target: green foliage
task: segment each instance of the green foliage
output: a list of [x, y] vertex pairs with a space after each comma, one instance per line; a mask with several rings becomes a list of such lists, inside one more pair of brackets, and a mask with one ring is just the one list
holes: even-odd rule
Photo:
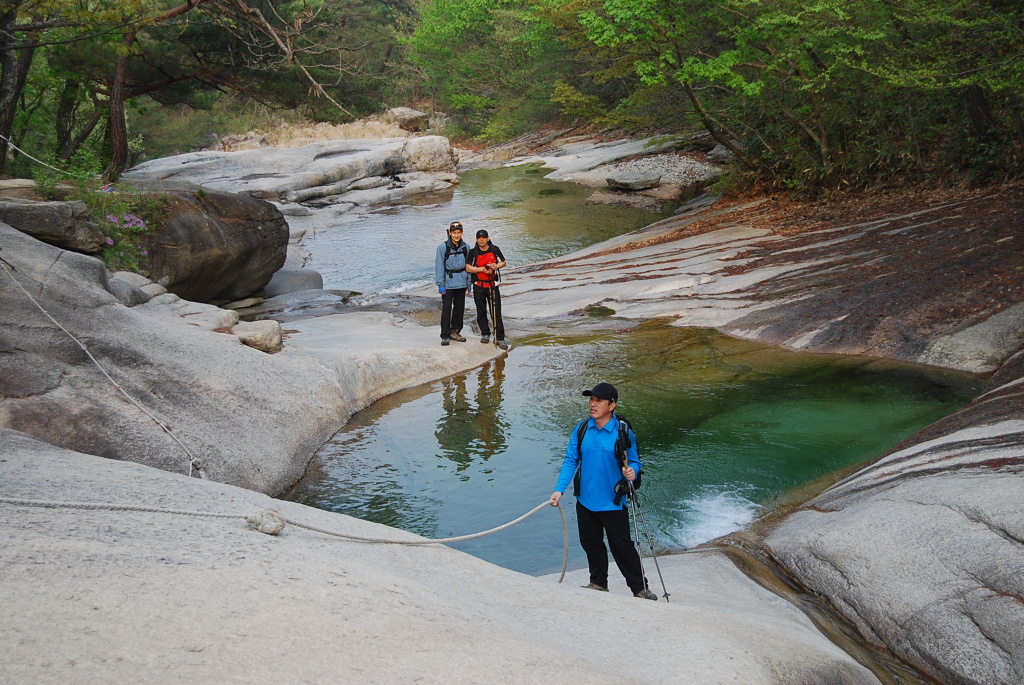
[[61, 168], [48, 168], [37, 177], [37, 188], [46, 199], [81, 200], [88, 208], [90, 217], [98, 224], [106, 239], [102, 252], [105, 265], [112, 271], [123, 270], [144, 273], [147, 254], [142, 238], [158, 223], [166, 205], [166, 199], [158, 195], [138, 193], [131, 187], [106, 185], [98, 178], [101, 167], [96, 157], [88, 154], [79, 154]]
[[516, 0], [433, 0], [420, 5], [420, 20], [407, 37], [410, 61], [425, 78], [424, 88], [435, 97], [438, 106], [453, 113], [459, 128], [483, 139], [494, 140], [517, 135], [549, 118], [555, 112], [550, 98], [555, 83], [568, 68], [564, 60], [564, 49], [557, 40], [552, 27], [529, 4]]
[[667, 3], [656, 0], [595, 0], [576, 11], [590, 43], [632, 64], [635, 74], [647, 86], [682, 86], [692, 115], [717, 136], [738, 141], [749, 176], [761, 183], [808, 192], [848, 185], [869, 185], [895, 177], [916, 182], [958, 175], [973, 180], [1021, 176], [1024, 139], [1021, 104], [1024, 64], [1024, 6], [1004, 0], [811, 0], [723, 0], [713, 3], [691, 0]]
[[583, 117], [590, 120], [599, 120], [607, 116], [609, 110], [596, 95], [587, 95], [571, 85], [561, 80], [556, 82], [551, 99], [560, 105], [564, 114]]

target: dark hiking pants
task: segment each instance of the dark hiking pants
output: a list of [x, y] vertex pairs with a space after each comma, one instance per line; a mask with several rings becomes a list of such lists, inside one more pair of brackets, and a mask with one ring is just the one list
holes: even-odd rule
[[607, 588], [609, 567], [608, 554], [604, 541], [605, 533], [613, 557], [629, 588], [635, 593], [648, 587], [644, 577], [639, 554], [631, 537], [628, 513], [626, 509], [610, 511], [592, 511], [577, 502], [576, 507], [580, 543], [588, 558], [591, 583]]

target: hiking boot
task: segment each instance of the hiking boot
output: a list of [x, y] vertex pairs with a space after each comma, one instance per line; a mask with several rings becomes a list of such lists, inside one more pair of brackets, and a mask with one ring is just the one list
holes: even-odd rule
[[508, 350], [509, 346], [504, 340], [500, 340], [496, 342], [500, 349], [507, 350]]
[[447, 346], [450, 344], [450, 340], [446, 338], [442, 338], [441, 341], [441, 345], [443, 346]]
[[604, 592], [608, 592], [608, 589], [595, 583], [591, 583], [585, 586], [581, 586], [585, 589], [590, 589], [599, 591]]
[[483, 335], [481, 338], [480, 342], [484, 344], [485, 344], [489, 343], [490, 339], [489, 335]]
[[462, 342], [466, 342], [466, 338], [461, 336], [458, 331], [452, 331], [450, 335], [450, 339], [455, 341]]
[[634, 597], [657, 601], [658, 598], [657, 595], [652, 592], [649, 589], [646, 588], [634, 593]]

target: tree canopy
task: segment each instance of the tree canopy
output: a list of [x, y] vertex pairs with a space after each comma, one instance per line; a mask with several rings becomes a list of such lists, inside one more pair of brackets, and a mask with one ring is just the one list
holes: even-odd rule
[[[509, 139], [559, 115], [595, 125], [670, 133], [704, 131], [735, 154], [739, 176], [768, 187], [815, 191], [896, 180], [914, 182], [956, 179], [989, 184], [1020, 175], [1024, 150], [1024, 5], [1010, 0], [389, 0], [6, 0], [0, 10], [0, 153], [10, 142], [56, 162], [87, 153], [102, 162], [113, 179], [125, 165], [133, 138], [126, 117], [145, 100], [151, 107], [209, 108], [231, 94], [269, 107], [299, 109], [314, 119], [346, 120], [401, 104], [450, 113], [448, 135], [491, 141]], [[17, 155], [6, 172], [32, 173]]]

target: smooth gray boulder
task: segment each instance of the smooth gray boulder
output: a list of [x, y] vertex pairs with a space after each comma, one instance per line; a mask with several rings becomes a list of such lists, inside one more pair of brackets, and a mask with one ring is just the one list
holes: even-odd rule
[[407, 107], [395, 107], [386, 112], [386, 119], [390, 120], [404, 130], [412, 132], [418, 132], [424, 128], [428, 122], [429, 116], [427, 113]]
[[[106, 457], [134, 461], [166, 470], [235, 484], [263, 492], [278, 492], [301, 476], [309, 457], [353, 411], [333, 376], [311, 360], [287, 361], [241, 345], [236, 336], [209, 331], [221, 324], [238, 322], [237, 314], [163, 295], [136, 307], [126, 307], [107, 290], [109, 274], [100, 260], [47, 245], [0, 223], [0, 255], [17, 270], [0, 276], [0, 426], [16, 429], [57, 445]], [[204, 322], [202, 307], [233, 316], [233, 320]], [[77, 343], [40, 311], [40, 307], [76, 338]], [[85, 354], [83, 344], [103, 371]]]
[[352, 185], [367, 177], [395, 178], [402, 174], [441, 174], [432, 184], [395, 184], [393, 195], [401, 196], [449, 187], [456, 181], [457, 156], [447, 139], [439, 136], [372, 140], [339, 140], [313, 143], [297, 148], [267, 148], [237, 152], [204, 151], [148, 161], [125, 172], [124, 177], [130, 181], [150, 179], [187, 181], [208, 188], [244, 194], [252, 197], [290, 202], [301, 202], [330, 196], [338, 202], [348, 202], [346, 195]]
[[248, 296], [265, 286], [286, 260], [289, 235], [288, 223], [273, 204], [243, 195], [212, 190], [169, 191], [163, 218], [155, 228], [141, 237], [140, 242], [149, 252], [143, 267], [151, 280], [183, 298], [196, 301], [233, 300]]
[[276, 271], [268, 284], [260, 292], [260, 297], [266, 299], [304, 290], [315, 290], [323, 288], [323, 278], [319, 272], [311, 268], [283, 268]]
[[89, 217], [87, 205], [80, 201], [38, 201], [19, 199], [8, 199], [0, 201], [0, 221], [5, 223], [42, 241], [58, 247], [88, 254], [98, 254], [106, 244], [104, 234], [98, 225]]
[[634, 191], [643, 190], [656, 187], [661, 183], [661, 175], [652, 173], [621, 173], [606, 178], [605, 180], [609, 188], [620, 190]]
[[783, 519], [763, 538], [767, 550], [807, 589], [822, 596], [871, 643], [879, 644], [938, 682], [981, 685], [1016, 685], [1024, 681], [1024, 395], [1024, 377], [1018, 368], [1014, 378], [1006, 378], [964, 409], [929, 427], [877, 461], [836, 484]]

